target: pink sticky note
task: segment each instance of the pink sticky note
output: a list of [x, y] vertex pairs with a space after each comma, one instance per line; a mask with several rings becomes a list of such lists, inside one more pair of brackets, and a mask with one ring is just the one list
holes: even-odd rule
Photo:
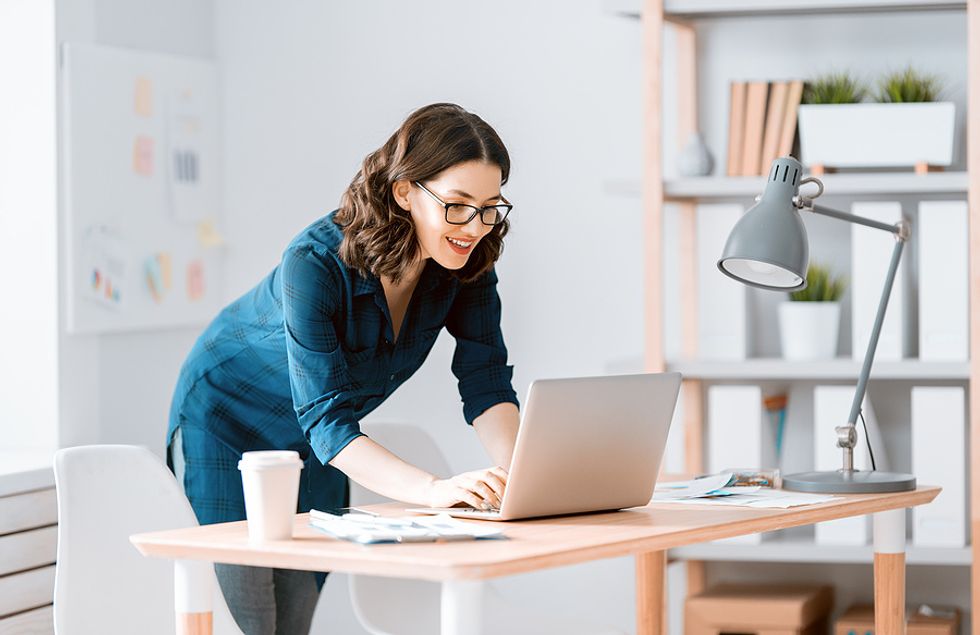
[[133, 155], [133, 168], [135, 173], [145, 176], [152, 176], [154, 165], [153, 157], [154, 149], [154, 142], [151, 137], [143, 136], [137, 136], [134, 142]]
[[187, 269], [187, 292], [189, 300], [194, 301], [201, 299], [204, 295], [205, 291], [205, 280], [203, 263], [200, 259], [189, 262]]

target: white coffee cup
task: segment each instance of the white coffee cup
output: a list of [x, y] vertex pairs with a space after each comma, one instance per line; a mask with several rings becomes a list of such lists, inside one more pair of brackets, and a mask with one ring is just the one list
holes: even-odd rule
[[277, 540], [287, 540], [291, 538], [297, 506], [300, 475], [303, 465], [296, 451], [245, 451], [237, 467], [241, 470], [250, 543]]

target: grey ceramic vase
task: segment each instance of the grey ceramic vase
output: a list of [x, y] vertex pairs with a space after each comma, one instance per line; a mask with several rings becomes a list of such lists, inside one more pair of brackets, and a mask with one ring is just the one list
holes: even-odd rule
[[681, 176], [690, 177], [708, 176], [712, 173], [714, 166], [714, 158], [706, 145], [702, 136], [699, 132], [692, 132], [687, 143], [679, 156], [678, 169]]

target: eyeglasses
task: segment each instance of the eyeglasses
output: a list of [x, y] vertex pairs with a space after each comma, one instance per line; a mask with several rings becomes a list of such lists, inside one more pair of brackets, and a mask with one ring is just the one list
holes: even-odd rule
[[476, 215], [480, 214], [481, 222], [486, 225], [493, 226], [502, 223], [514, 206], [501, 196], [503, 204], [481, 207], [459, 203], [447, 203], [416, 180], [415, 184], [445, 208], [445, 218], [447, 223], [455, 225], [465, 225], [471, 222]]

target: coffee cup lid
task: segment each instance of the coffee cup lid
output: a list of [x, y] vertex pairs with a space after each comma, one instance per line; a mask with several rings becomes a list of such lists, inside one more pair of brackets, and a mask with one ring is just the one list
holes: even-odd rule
[[303, 463], [300, 459], [297, 451], [267, 450], [261, 451], [252, 451], [244, 452], [238, 466], [239, 469], [247, 468], [251, 469], [256, 468], [290, 467], [295, 466], [302, 468]]

